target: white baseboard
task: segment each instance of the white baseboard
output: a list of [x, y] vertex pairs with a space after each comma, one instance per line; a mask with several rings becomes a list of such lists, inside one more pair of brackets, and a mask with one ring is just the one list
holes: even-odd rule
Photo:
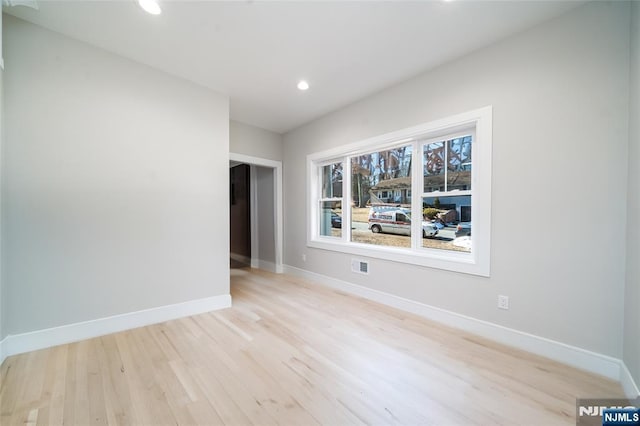
[[632, 399], [640, 396], [640, 390], [638, 384], [636, 384], [631, 374], [626, 365], [627, 364], [621, 363], [621, 370], [620, 381], [623, 388], [628, 398]]
[[552, 340], [460, 314], [390, 294], [287, 265], [285, 265], [285, 272], [336, 289], [343, 291], [430, 319], [486, 338], [494, 341], [532, 353], [615, 380], [620, 381], [629, 397], [634, 397], [638, 395], [638, 389], [626, 367], [620, 359], [615, 358]]
[[100, 336], [175, 319], [231, 307], [231, 296], [227, 294], [200, 299], [133, 312], [77, 323], [26, 333], [6, 336], [0, 343], [0, 364], [9, 356]]
[[277, 269], [275, 263], [268, 261], [263, 260], [259, 260], [258, 263], [258, 268], [261, 269], [271, 272], [276, 273]]
[[5, 339], [0, 340], [0, 366], [2, 363], [6, 358], [8, 356], [6, 350], [6, 346], [8, 339], [8, 337], [3, 338]]
[[283, 265], [279, 265], [273, 262], [259, 259], [255, 258], [251, 258], [250, 267], [260, 269], [271, 272], [281, 274], [285, 271], [284, 270]]

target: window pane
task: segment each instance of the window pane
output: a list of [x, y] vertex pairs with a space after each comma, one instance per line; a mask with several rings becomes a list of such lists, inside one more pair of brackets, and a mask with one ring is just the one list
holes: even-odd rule
[[438, 197], [423, 197], [423, 247], [447, 250], [471, 252], [471, 196], [442, 196]]
[[401, 147], [354, 157], [351, 158], [352, 170], [352, 223], [351, 240], [355, 242], [396, 247], [411, 247], [411, 220], [410, 216], [411, 208], [411, 173], [412, 145]]
[[445, 174], [446, 170], [445, 165], [445, 159], [446, 153], [445, 142], [436, 142], [423, 146], [423, 158], [424, 192], [446, 191], [445, 180]]
[[322, 201], [320, 204], [320, 236], [328, 236], [340, 238], [342, 235], [342, 210], [340, 201]]
[[352, 170], [352, 198], [356, 206], [363, 208], [370, 204], [381, 203], [410, 204], [410, 199], [407, 195], [407, 191], [411, 189], [411, 168], [412, 146], [405, 146], [384, 151], [376, 152], [351, 158]]
[[447, 153], [448, 162], [447, 179], [447, 191], [458, 190], [471, 190], [471, 169], [472, 163], [471, 159], [472, 141], [471, 135], [450, 140], [447, 142], [448, 146]]
[[337, 198], [342, 197], [343, 192], [342, 188], [343, 174], [343, 168], [342, 163], [335, 163], [323, 167], [321, 172], [322, 186], [322, 191], [321, 198]]

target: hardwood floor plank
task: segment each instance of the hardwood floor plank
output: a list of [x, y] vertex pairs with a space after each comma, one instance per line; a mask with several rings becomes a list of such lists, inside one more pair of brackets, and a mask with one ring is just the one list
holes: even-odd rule
[[[218, 337], [225, 333], [233, 333], [229, 328], [212, 318], [210, 313], [192, 318], [180, 320], [174, 325], [181, 326], [173, 336], [189, 337], [189, 332], [193, 333], [192, 336], [199, 336], [196, 344], [191, 346], [195, 350], [182, 355], [191, 367], [201, 367], [200, 372], [203, 376], [194, 376], [201, 386], [209, 391], [206, 395], [210, 403], [222, 418], [246, 418], [247, 422], [237, 423], [233, 422], [230, 424], [257, 424], [274, 425], [278, 423], [261, 407], [256, 398], [251, 392], [251, 382], [242, 382], [235, 374], [235, 361], [221, 348], [222, 344], [211, 337]], [[246, 343], [245, 339], [238, 338], [238, 344], [242, 345]]]
[[234, 307], [8, 358], [0, 368], [0, 423], [4, 425], [44, 424], [175, 425], [290, 425], [487, 424], [504, 425], [521, 424], [574, 425], [576, 397], [619, 397], [624, 394], [618, 383], [430, 321], [420, 317], [289, 276], [237, 268], [230, 279]]
[[96, 344], [101, 373], [104, 380], [103, 385], [108, 424], [128, 425], [133, 423], [134, 418], [131, 397], [128, 383], [126, 379], [124, 364], [122, 360], [115, 335], [102, 336]]
[[[65, 386], [63, 414], [64, 423], [73, 424], [77, 423], [75, 415], [75, 397], [77, 392], [76, 375], [76, 364], [78, 344], [69, 344], [68, 349], [66, 367]], [[26, 371], [22, 374], [31, 374], [30, 372]]]
[[45, 381], [43, 387], [43, 392], [41, 396], [44, 406], [40, 411], [37, 424], [44, 425], [60, 425], [63, 423], [65, 390], [65, 381], [67, 362], [68, 347], [64, 345], [52, 349], [47, 367]]

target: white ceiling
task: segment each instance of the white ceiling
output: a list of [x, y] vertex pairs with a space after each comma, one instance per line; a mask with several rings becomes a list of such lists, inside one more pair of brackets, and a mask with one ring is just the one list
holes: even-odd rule
[[[378, 2], [362, 1], [293, 1], [283, 2], [249, 1], [220, 2], [206, 1], [159, 1], [164, 12], [158, 16], [147, 15], [132, 0], [107, 2], [91, 1], [40, 1], [38, 11], [21, 6], [5, 7], [5, 12], [50, 29], [84, 41], [207, 87], [229, 96], [232, 119], [282, 133], [401, 81], [563, 13], [581, 3], [574, 1], [451, 1]], [[296, 90], [297, 80], [306, 78], [312, 87], [306, 92]]]

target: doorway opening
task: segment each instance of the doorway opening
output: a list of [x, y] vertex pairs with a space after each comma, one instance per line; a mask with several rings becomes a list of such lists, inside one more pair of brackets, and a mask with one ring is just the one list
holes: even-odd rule
[[239, 154], [230, 153], [230, 246], [231, 266], [259, 268], [278, 273], [283, 273], [283, 221], [282, 198], [282, 162]]
[[232, 268], [239, 268], [245, 265], [250, 265], [252, 256], [251, 247], [251, 219], [250, 215], [251, 209], [250, 189], [251, 169], [249, 165], [240, 163], [241, 164], [230, 163], [229, 173], [230, 191], [230, 264]]

